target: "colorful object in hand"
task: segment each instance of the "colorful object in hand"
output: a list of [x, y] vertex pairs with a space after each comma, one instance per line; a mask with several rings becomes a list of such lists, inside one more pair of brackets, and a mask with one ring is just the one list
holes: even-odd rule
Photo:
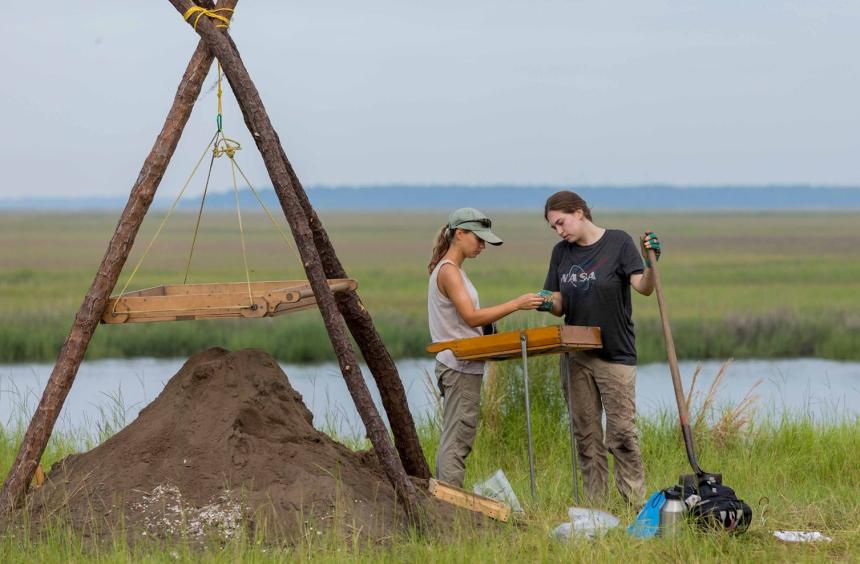
[[543, 289], [536, 293], [545, 300], [538, 306], [537, 310], [547, 312], [551, 311], [553, 307], [553, 294], [551, 291]]
[[661, 243], [655, 233], [649, 231], [640, 239], [642, 252], [646, 268], [651, 268], [651, 263], [648, 254], [649, 249], [654, 251], [655, 253], [656, 260], [659, 260], [661, 253]]

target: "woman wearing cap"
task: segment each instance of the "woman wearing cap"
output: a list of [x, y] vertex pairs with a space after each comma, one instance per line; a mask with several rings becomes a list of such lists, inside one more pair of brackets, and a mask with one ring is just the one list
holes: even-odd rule
[[[549, 197], [545, 205], [545, 218], [549, 225], [562, 239], [553, 249], [544, 289], [553, 292], [552, 314], [564, 317], [565, 325], [600, 326], [603, 347], [592, 351], [578, 351], [569, 355], [569, 378], [562, 378], [562, 385], [571, 409], [586, 496], [596, 501], [608, 495], [608, 473], [607, 450], [613, 455], [616, 486], [624, 498], [633, 505], [640, 505], [645, 500], [644, 473], [635, 423], [635, 395], [636, 353], [630, 287], [647, 296], [653, 292], [654, 284], [647, 252], [651, 248], [659, 258], [660, 243], [654, 233], [646, 232], [641, 238], [641, 256], [632, 238], [625, 231], [601, 228], [592, 222], [591, 212], [585, 201], [574, 192], [560, 191]], [[606, 415], [605, 443], [601, 420], [604, 410]]]
[[[484, 335], [482, 328], [518, 310], [535, 310], [545, 301], [538, 294], [530, 293], [498, 305], [482, 308], [479, 304], [478, 293], [461, 267], [467, 258], [474, 259], [484, 250], [486, 242], [497, 246], [503, 241], [490, 230], [491, 220], [475, 208], [462, 208], [450, 213], [448, 221], [437, 235], [428, 269], [430, 276], [428, 291], [428, 314], [430, 331], [433, 342], [438, 342]], [[435, 373], [440, 391], [444, 399], [443, 414], [443, 427], [437, 455], [437, 479], [462, 488], [465, 472], [465, 459], [471, 451], [476, 433], [484, 362], [458, 360], [450, 349], [437, 353]]]

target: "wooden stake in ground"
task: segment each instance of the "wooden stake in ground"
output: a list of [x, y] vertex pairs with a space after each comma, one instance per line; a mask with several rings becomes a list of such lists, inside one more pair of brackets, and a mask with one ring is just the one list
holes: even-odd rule
[[[195, 51], [186, 69], [163, 127], [143, 165], [94, 279], [75, 318], [72, 328], [60, 351], [38, 407], [31, 420], [16, 457], [0, 492], [0, 521], [4, 521], [22, 501], [50, 437], [63, 404], [69, 392], [85, 352], [122, 270], [142, 222], [184, 129], [212, 62], [212, 57], [202, 41]], [[233, 8], [239, 0], [225, 0], [219, 5], [223, 8]]]
[[[271, 180], [286, 215], [307, 276], [312, 288], [346, 383], [382, 467], [395, 488], [409, 515], [417, 518], [419, 508], [415, 487], [409, 480], [390, 442], [386, 428], [373, 402], [346, 334], [346, 328], [328, 284], [310, 229], [307, 218], [299, 202], [289, 173], [282, 158], [280, 143], [257, 91], [229, 34], [220, 34], [209, 18], [203, 17], [196, 21], [195, 29], [219, 61], [236, 97], [240, 101], [244, 118], [262, 156]], [[188, 0], [169, 0], [182, 15], [195, 5]]]

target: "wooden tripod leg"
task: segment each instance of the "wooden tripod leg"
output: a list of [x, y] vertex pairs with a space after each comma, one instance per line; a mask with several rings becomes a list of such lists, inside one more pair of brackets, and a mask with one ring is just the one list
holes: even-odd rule
[[[243, 112], [243, 117], [259, 149], [276, 192], [289, 224], [340, 366], [341, 371], [380, 463], [399, 496], [407, 513], [414, 522], [420, 517], [416, 488], [409, 479], [389, 439], [388, 433], [363, 379], [354, 353], [347, 337], [345, 324], [337, 309], [334, 297], [328, 285], [317, 249], [314, 244], [307, 217], [299, 204], [291, 179], [280, 154], [281, 146], [258, 92], [230, 36], [219, 32], [211, 20], [205, 17], [196, 22], [195, 29], [219, 61]], [[181, 15], [195, 5], [188, 0], [169, 0]]]
[[[116, 284], [142, 222], [179, 140], [212, 62], [212, 57], [203, 42], [200, 42], [189, 63], [178, 88], [174, 102], [152, 149], [144, 162], [95, 277], [76, 316], [68, 337], [62, 346], [38, 407], [31, 420], [16, 457], [0, 492], [0, 522], [4, 521], [23, 499], [52, 432], [60, 411], [69, 392], [88, 345], [103, 313], [108, 299]], [[225, 0], [219, 6], [233, 8], [239, 0]]]

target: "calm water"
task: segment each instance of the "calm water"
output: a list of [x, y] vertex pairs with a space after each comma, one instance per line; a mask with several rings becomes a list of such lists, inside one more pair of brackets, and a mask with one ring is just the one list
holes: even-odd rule
[[[721, 403], [740, 401], [758, 379], [764, 380], [755, 392], [759, 397], [757, 411], [758, 415], [805, 414], [819, 420], [835, 420], [860, 417], [860, 362], [841, 362], [813, 359], [735, 361], [728, 369], [717, 397]], [[64, 430], [90, 429], [104, 418], [105, 413], [123, 413], [126, 422], [131, 422], [142, 408], [158, 396], [166, 383], [181, 367], [184, 360], [142, 359], [92, 361], [83, 363], [61, 414], [57, 429]], [[281, 365], [292, 385], [301, 395], [314, 416], [314, 424], [325, 431], [335, 430], [341, 435], [362, 436], [364, 430], [336, 364]], [[15, 417], [32, 415], [54, 364], [0, 365], [0, 421], [13, 425]], [[639, 366], [637, 385], [638, 412], [647, 415], [674, 408], [674, 398], [668, 368], [663, 363]], [[435, 395], [428, 385], [427, 374], [433, 371], [433, 359], [401, 360], [398, 365], [412, 413], [419, 419], [432, 413], [436, 405]], [[704, 393], [723, 363], [704, 361], [696, 389]], [[686, 390], [698, 362], [683, 362], [681, 368]], [[379, 406], [379, 398], [371, 379], [369, 386]], [[366, 378], [371, 378], [366, 367], [362, 367]]]

